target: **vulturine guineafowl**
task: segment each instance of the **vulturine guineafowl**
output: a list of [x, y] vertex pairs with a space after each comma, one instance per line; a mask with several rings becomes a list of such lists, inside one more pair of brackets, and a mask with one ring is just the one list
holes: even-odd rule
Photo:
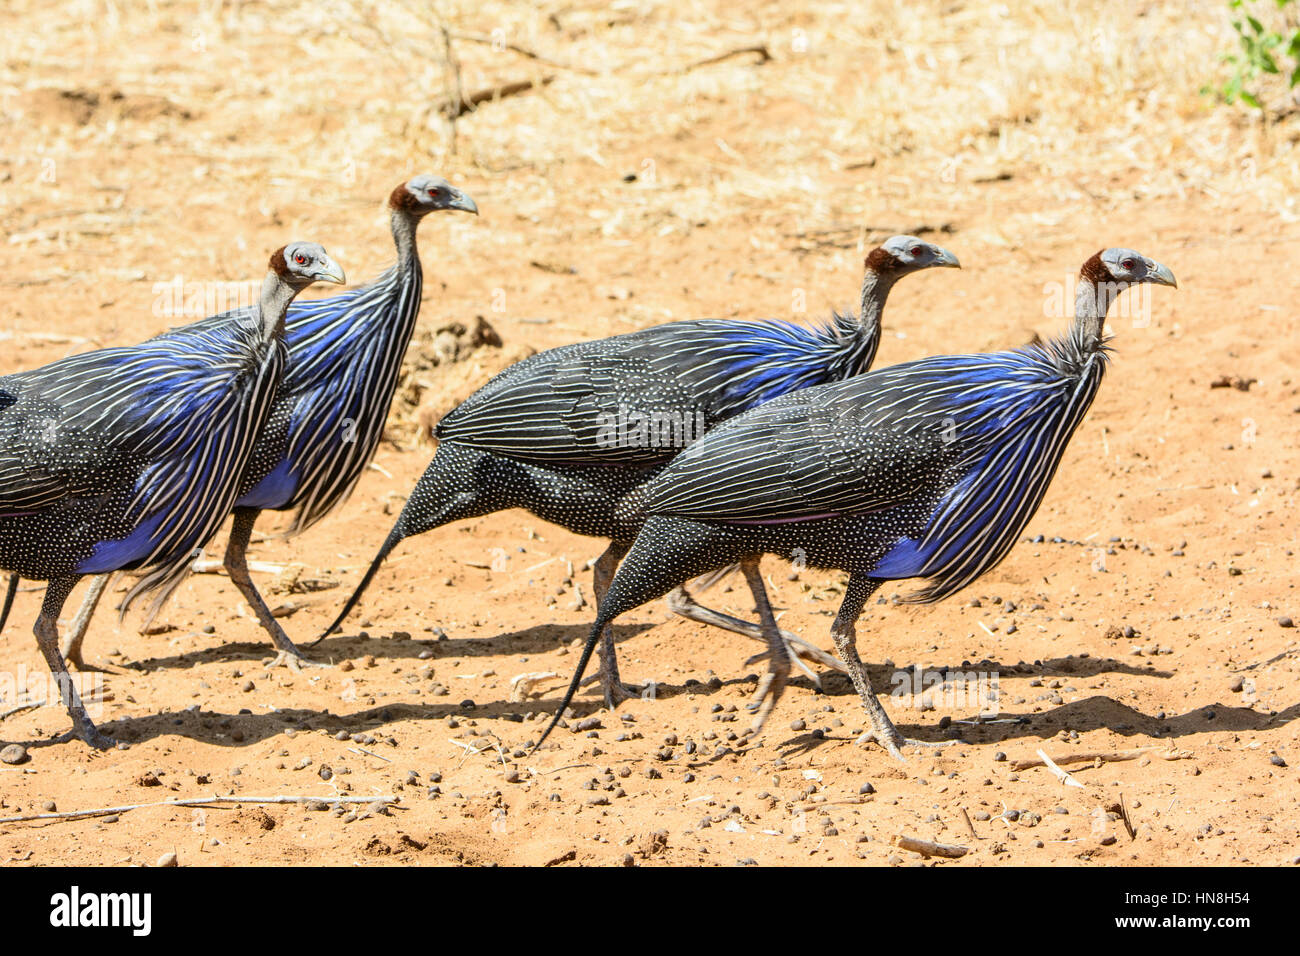
[[343, 283], [343, 272], [318, 244], [295, 242], [273, 253], [258, 305], [138, 345], [103, 349], [69, 357], [41, 368], [0, 377], [0, 569], [49, 582], [34, 633], [80, 738], [98, 748], [111, 743], [96, 730], [73, 686], [58, 645], [57, 619], [66, 598], [81, 576], [125, 570], [142, 574], [123, 604], [148, 591], [160, 592], [159, 600], [187, 574], [197, 550], [217, 531], [234, 503], [258, 434], [266, 423], [285, 365], [284, 318], [291, 299], [315, 280]]
[[[576, 533], [612, 539], [594, 565], [594, 592], [599, 603], [618, 563], [639, 528], [639, 521], [620, 519], [619, 502], [674, 457], [688, 443], [727, 419], [788, 392], [857, 375], [869, 368], [878, 347], [881, 314], [893, 283], [907, 274], [933, 266], [960, 266], [953, 253], [910, 236], [895, 236], [866, 256], [859, 316], [836, 314], [830, 323], [813, 329], [786, 322], [703, 320], [671, 323], [619, 336], [560, 347], [535, 355], [503, 371], [440, 421], [435, 430], [440, 446], [373, 562], [327, 634], [337, 628], [353, 608], [388, 554], [404, 539], [456, 521], [517, 507]], [[630, 693], [620, 684], [612, 654], [602, 654], [601, 684], [612, 707]], [[759, 629], [681, 600], [674, 609], [701, 612], [699, 618], [763, 638]]]
[[[1177, 286], [1169, 269], [1133, 251], [1115, 247], [1088, 258], [1078, 280], [1075, 321], [1059, 339], [992, 354], [937, 356], [894, 366], [834, 384], [794, 392], [728, 421], [687, 449], [623, 505], [638, 514], [618, 517], [626, 523], [644, 522], [605, 596], [556, 720], [570, 702], [601, 633], [618, 616], [666, 593], [685, 580], [747, 557], [766, 554], [803, 559], [809, 566], [847, 571], [850, 577], [831, 635], [868, 714], [871, 728], [862, 739], [874, 739], [898, 758], [905, 742], [872, 692], [855, 647], [855, 625], [866, 601], [884, 581], [920, 577], [928, 580], [911, 601], [936, 602], [963, 588], [1004, 558], [1039, 505], [1075, 429], [1087, 413], [1108, 362], [1103, 327], [1109, 305], [1120, 292], [1141, 282]], [[762, 591], [755, 594], [770, 650], [770, 665], [751, 704], [757, 731], [780, 696], [789, 674], [789, 661]]]
[[[331, 297], [293, 303], [286, 319], [287, 367], [265, 427], [259, 435], [240, 488], [224, 562], [227, 571], [277, 648], [277, 661], [300, 662], [300, 653], [268, 608], [249, 575], [246, 553], [254, 524], [262, 510], [294, 512], [288, 533], [296, 534], [312, 526], [350, 495], [379, 445], [400, 369], [420, 311], [423, 276], [415, 238], [419, 223], [427, 214], [444, 209], [478, 214], [474, 199], [439, 176], [419, 175], [395, 187], [388, 200], [392, 234], [397, 250], [397, 263], [366, 286]], [[106, 575], [94, 581], [79, 613], [69, 628], [61, 651], [69, 662], [82, 666], [82, 643], [90, 617], [108, 579]], [[184, 328], [182, 332], [224, 320], [218, 315]]]

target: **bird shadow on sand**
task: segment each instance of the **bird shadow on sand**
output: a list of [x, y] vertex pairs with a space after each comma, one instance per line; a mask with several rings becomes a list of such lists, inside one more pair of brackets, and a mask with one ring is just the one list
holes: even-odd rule
[[[354, 742], [389, 760], [405, 755], [389, 726], [406, 721], [475, 720], [480, 736], [490, 731], [505, 748], [530, 747], [547, 721], [527, 722], [525, 714], [553, 714], [557, 699], [477, 704], [471, 707], [450, 699], [445, 703], [385, 703], [344, 714], [301, 708], [287, 708], [264, 713], [228, 713], [198, 709], [165, 712], [104, 722], [99, 729], [113, 739], [133, 745], [177, 735], [222, 748], [244, 748], [286, 732], [370, 735]], [[953, 724], [940, 730], [937, 719], [911, 722], [907, 710], [891, 707], [891, 717], [904, 737], [931, 742], [955, 741], [968, 746], [984, 747], [1024, 739], [1037, 746], [1065, 729], [1085, 733], [1099, 728], [1118, 736], [1175, 741], [1185, 745], [1199, 734], [1215, 732], [1257, 733], [1300, 720], [1300, 704], [1291, 705], [1277, 714], [1265, 714], [1247, 708], [1208, 704], [1178, 715], [1149, 715], [1103, 696], [1095, 696], [1038, 713], [1020, 714], [1004, 710], [997, 719], [1014, 723]], [[785, 758], [807, 754], [829, 743], [855, 740], [857, 732], [789, 732], [774, 713], [758, 739]], [[647, 735], [657, 729], [648, 718], [626, 725], [618, 716], [605, 713], [600, 735], [627, 728]], [[721, 752], [700, 755], [694, 763], [705, 764], [748, 747], [748, 743], [717, 741]], [[748, 727], [748, 712], [738, 707], [736, 724], [719, 724], [719, 734], [734, 729], [741, 738]], [[598, 698], [574, 703], [575, 715], [604, 711]], [[19, 742], [33, 749], [69, 742], [66, 733], [52, 738]], [[711, 693], [706, 686], [673, 688], [674, 693]], [[853, 714], [844, 723], [852, 729], [866, 723]], [[490, 736], [482, 743], [491, 750]], [[449, 736], [459, 731], [447, 727]]]
[[[309, 639], [298, 643], [299, 648], [309, 661], [329, 665], [371, 656], [378, 660], [426, 660], [548, 653], [585, 639], [590, 629], [589, 625], [547, 624], [480, 637], [395, 637], [388, 635], [363, 638], [358, 633], [331, 635], [312, 647]], [[255, 666], [265, 666], [276, 656], [270, 642], [229, 642], [202, 648], [182, 654], [139, 659], [116, 666], [138, 671], [189, 669], [201, 663], [245, 663]], [[632, 636], [652, 627], [650, 623], [614, 626], [619, 640]], [[87, 669], [103, 669], [92, 661]], [[199, 635], [205, 638], [216, 640], [212, 635]], [[431, 657], [420, 658], [427, 651]]]

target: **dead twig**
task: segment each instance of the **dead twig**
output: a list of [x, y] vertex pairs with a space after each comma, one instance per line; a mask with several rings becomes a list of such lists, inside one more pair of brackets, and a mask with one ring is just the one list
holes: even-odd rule
[[0, 712], [0, 720], [4, 720], [11, 716], [24, 712], [28, 710], [35, 709], [46, 705], [47, 701], [43, 699], [38, 701], [19, 704]]
[[758, 64], [766, 63], [772, 59], [770, 52], [765, 44], [755, 44], [737, 48], [709, 57], [691, 63], [682, 68], [682, 72], [688, 72], [695, 69], [720, 62], [738, 56], [752, 53], [758, 55]]
[[524, 93], [550, 84], [555, 79], [554, 75], [546, 75], [539, 78], [504, 83], [467, 93], [459, 92], [441, 103], [438, 110], [444, 118], [453, 122], [461, 116], [474, 111], [483, 103], [494, 102]]
[[[1158, 748], [1150, 747], [1124, 751], [1106, 752], [1086, 752], [1071, 754], [1056, 758], [1056, 763], [1063, 764], [1098, 762], [1111, 762], [1133, 760], [1147, 754], [1167, 760], [1189, 759], [1193, 756], [1189, 751], [1175, 750], [1162, 750]], [[1016, 761], [1011, 765], [1011, 769], [1016, 771], [1044, 765], [1043, 760], [1036, 758], [1029, 758]]]
[[219, 796], [200, 798], [190, 798], [72, 811], [34, 814], [0, 818], [0, 824], [43, 821], [64, 821], [123, 813], [133, 810], [154, 807], [193, 807], [226, 804], [252, 804], [275, 805], [321, 803], [333, 804], [352, 803], [396, 803], [397, 797], [389, 795], [358, 797], [325, 797], [280, 795], [271, 797]]
[[1117, 806], [1119, 814], [1129, 836], [1131, 841], [1135, 839], [1136, 835], [1135, 829], [1131, 821], [1127, 808], [1123, 793], [1121, 793]]
[[1046, 754], [1041, 748], [1036, 752], [1043, 764], [1063, 785], [1079, 788], [1084, 788], [1084, 785], [1060, 767], [1050, 758]]
[[959, 845], [943, 844], [899, 834], [892, 841], [893, 845], [905, 850], [913, 851], [926, 857], [935, 856], [954, 859], [962, 857], [969, 852], [969, 848]]

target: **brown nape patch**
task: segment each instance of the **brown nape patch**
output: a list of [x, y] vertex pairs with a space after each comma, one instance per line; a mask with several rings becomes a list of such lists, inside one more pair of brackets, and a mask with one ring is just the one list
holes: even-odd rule
[[407, 211], [413, 211], [419, 206], [419, 202], [416, 198], [406, 187], [406, 183], [402, 183], [397, 186], [390, 195], [389, 202], [390, 207], [396, 209], [401, 209]]
[[1080, 278], [1096, 284], [1114, 281], [1112, 277], [1100, 258], [1104, 249], [1099, 251], [1083, 263], [1080, 272]]
[[270, 257], [269, 266], [270, 270], [282, 277], [287, 277], [289, 273], [287, 262], [285, 258], [285, 250], [288, 246], [284, 246], [274, 252]]
[[897, 258], [882, 247], [877, 247], [870, 252], [864, 262], [864, 269], [878, 273], [886, 273], [901, 269], [903, 265]]

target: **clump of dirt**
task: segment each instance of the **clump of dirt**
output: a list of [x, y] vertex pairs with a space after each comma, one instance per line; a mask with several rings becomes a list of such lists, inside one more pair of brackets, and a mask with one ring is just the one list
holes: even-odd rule
[[142, 123], [150, 123], [165, 119], [191, 120], [193, 116], [190, 110], [180, 106], [165, 97], [151, 94], [127, 93], [114, 89], [101, 92], [83, 89], [40, 88], [27, 93], [24, 105], [40, 126], [56, 127], [62, 125], [85, 126], [94, 121], [102, 123], [111, 120], [129, 120]]

